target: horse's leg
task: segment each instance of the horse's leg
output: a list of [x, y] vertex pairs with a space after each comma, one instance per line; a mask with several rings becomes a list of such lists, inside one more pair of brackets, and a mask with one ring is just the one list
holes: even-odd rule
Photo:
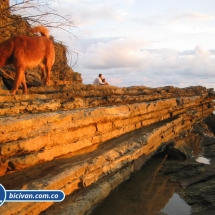
[[40, 64], [39, 65], [42, 70], [41, 77], [41, 81], [45, 83], [45, 71], [46, 69], [44, 64], [42, 63]]
[[51, 72], [51, 66], [47, 65], [45, 66], [46, 68], [46, 76], [45, 85], [49, 85], [48, 84], [50, 80]]
[[23, 88], [23, 94], [27, 94], [27, 87], [26, 83], [25, 74], [23, 74], [22, 86]]
[[45, 84], [48, 84], [50, 80], [51, 74], [51, 70], [55, 60], [55, 51], [54, 46], [52, 42], [50, 42], [49, 47], [48, 45], [47, 51], [45, 63], [46, 73], [46, 79]]
[[18, 66], [16, 66], [15, 80], [14, 80], [12, 89], [11, 89], [10, 93], [14, 95], [15, 95], [18, 89], [20, 84], [23, 83], [24, 69], [22, 67]]

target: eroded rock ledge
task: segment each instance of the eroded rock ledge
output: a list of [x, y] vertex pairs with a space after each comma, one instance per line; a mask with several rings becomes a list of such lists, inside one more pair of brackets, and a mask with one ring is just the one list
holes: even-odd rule
[[[0, 154], [1, 158], [0, 175], [0, 182], [7, 189], [61, 189], [67, 195], [63, 209], [64, 213], [68, 205], [68, 214], [86, 214], [97, 202], [106, 197], [111, 190], [137, 170], [160, 148], [172, 139], [192, 128], [193, 124], [211, 114], [214, 110], [213, 100], [215, 96], [213, 90], [199, 86], [181, 89], [170, 86], [159, 88], [134, 87], [122, 88], [110, 86], [76, 85], [63, 85], [46, 87], [29, 88], [30, 94], [26, 95], [19, 94], [14, 96], [8, 95], [8, 91], [0, 91]], [[27, 203], [5, 203], [0, 209], [0, 213], [7, 214], [38, 214], [45, 210], [44, 214], [54, 214], [46, 209], [54, 203], [38, 203]], [[84, 200], [80, 199], [82, 190], [86, 190], [90, 189]], [[99, 189], [97, 195], [90, 192], [91, 185]], [[56, 213], [61, 213], [59, 207]]]

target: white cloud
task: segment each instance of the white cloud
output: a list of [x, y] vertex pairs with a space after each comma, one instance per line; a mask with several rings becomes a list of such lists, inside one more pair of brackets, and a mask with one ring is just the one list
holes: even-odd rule
[[73, 17], [76, 21], [77, 25], [82, 28], [84, 27], [88, 27], [94, 25], [96, 25], [104, 21], [106, 22], [121, 21], [124, 19], [127, 14], [126, 12], [120, 9], [118, 9], [110, 4], [105, 3], [101, 3], [93, 4], [92, 2], [82, 3], [82, 4], [79, 2], [75, 4], [70, 8], [64, 8], [66, 11], [69, 10]]
[[112, 21], [118, 21], [122, 20], [125, 15], [125, 14], [123, 11], [117, 10], [111, 6], [106, 4], [102, 4], [96, 6], [84, 8], [84, 10], [78, 12], [80, 12], [79, 15], [80, 23], [82, 26], [84, 22], [85, 26], [87, 23], [94, 24], [100, 22], [101, 20]]
[[98, 42], [100, 43], [93, 44], [88, 47], [87, 52], [86, 52], [82, 61], [83, 65], [88, 68], [95, 69], [103, 69], [124, 68], [129, 67], [133, 68], [137, 65], [142, 65], [144, 62], [144, 56], [148, 54], [147, 52], [141, 52], [141, 48], [143, 48], [147, 43], [148, 42], [141, 39], [131, 38], [118, 38], [120, 39], [113, 40], [106, 43]]
[[[78, 64], [74, 69], [82, 74], [84, 84], [92, 83], [95, 77], [101, 72], [110, 84], [120, 86], [143, 85], [154, 87], [157, 86], [172, 85], [182, 87], [193, 85], [202, 85], [210, 87], [215, 87], [215, 46], [213, 42], [215, 35], [214, 20], [215, 18], [213, 10], [214, 3], [208, 3], [208, 7], [205, 7], [205, 2], [195, 4], [195, 1], [189, 2], [183, 0], [178, 3], [168, 0], [166, 4], [159, 3], [161, 7], [154, 7], [155, 1], [148, 2], [129, 0], [126, 1], [120, 0], [101, 1], [97, 0], [91, 1], [87, 0], [83, 1], [72, 1], [75, 3], [71, 7], [71, 11], [78, 21], [78, 27], [80, 27], [82, 33], [79, 41], [73, 41], [69, 47], [75, 47], [79, 53], [79, 59]], [[174, 11], [173, 8], [179, 8]]]
[[171, 19], [171, 22], [186, 21], [186, 22], [189, 21], [193, 21], [206, 20], [210, 20], [215, 19], [215, 16], [214, 15], [210, 15], [202, 13], [194, 12], [183, 12], [185, 13], [177, 14], [173, 15]]
[[192, 50], [187, 50], [182, 52], [172, 49], [143, 49], [149, 44], [145, 41], [133, 38], [120, 38], [104, 43], [90, 44], [85, 54], [83, 52], [80, 61], [83, 79], [84, 79], [84, 83], [88, 84], [92, 83], [93, 79], [100, 73], [104, 74], [108, 82], [113, 85], [122, 86], [143, 85], [155, 87], [156, 86], [172, 85], [182, 87], [193, 85], [206, 85], [209, 87], [215, 87], [215, 59], [211, 56], [214, 56], [214, 50], [208, 50], [198, 45]]
[[199, 57], [203, 57], [201, 58], [206, 57], [207, 58], [211, 56], [209, 55], [213, 54], [208, 50], [203, 47], [202, 47], [198, 45], [195, 47], [195, 55]]

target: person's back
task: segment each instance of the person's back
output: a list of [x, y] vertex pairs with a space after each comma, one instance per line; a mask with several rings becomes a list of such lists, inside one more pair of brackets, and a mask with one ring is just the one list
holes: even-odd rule
[[93, 85], [104, 85], [104, 83], [102, 81], [102, 74], [98, 74], [100, 75], [94, 80]]
[[94, 80], [93, 85], [100, 85], [100, 78], [98, 77]]

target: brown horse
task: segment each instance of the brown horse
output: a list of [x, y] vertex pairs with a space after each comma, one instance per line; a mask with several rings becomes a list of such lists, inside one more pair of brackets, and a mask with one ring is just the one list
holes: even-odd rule
[[[38, 26], [31, 29], [31, 32], [37, 33], [41, 33], [42, 36], [31, 37], [27, 36], [15, 36], [0, 43], [0, 67], [6, 65], [13, 64], [16, 70], [14, 83], [10, 93], [15, 95], [18, 88], [21, 83], [23, 88], [23, 93], [26, 94], [27, 92], [27, 88], [25, 78], [25, 68], [31, 68], [35, 67], [39, 65], [42, 69], [41, 79], [46, 85], [50, 81], [51, 69], [54, 63], [55, 59], [55, 52], [53, 43], [51, 39], [49, 39], [49, 34], [48, 29], [42, 26]], [[46, 73], [46, 79], [44, 78]]]

